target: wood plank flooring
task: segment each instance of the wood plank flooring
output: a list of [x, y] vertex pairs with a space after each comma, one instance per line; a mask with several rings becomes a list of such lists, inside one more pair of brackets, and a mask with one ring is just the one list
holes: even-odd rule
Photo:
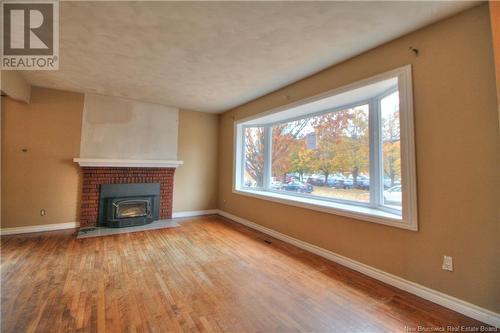
[[461, 325], [477, 326], [481, 323], [409, 294], [275, 239], [219, 217], [213, 216], [184, 220], [175, 228], [77, 240], [73, 231], [65, 231], [1, 237], [1, 332], [173, 332], [178, 331], [237, 332], [398, 332], [419, 326], [442, 327]]

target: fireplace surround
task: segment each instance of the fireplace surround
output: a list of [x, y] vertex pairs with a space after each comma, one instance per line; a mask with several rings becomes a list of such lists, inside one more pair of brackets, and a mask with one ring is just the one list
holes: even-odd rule
[[[100, 221], [100, 209], [104, 209], [105, 202], [101, 202], [101, 188], [107, 184], [150, 184], [154, 183], [159, 184], [159, 190], [158, 205], [154, 208], [158, 210], [158, 219], [168, 219], [172, 218], [172, 211], [173, 189], [175, 167], [120, 167], [98, 166], [87, 166], [80, 164], [82, 167], [83, 179], [81, 200], [80, 221], [80, 227], [85, 228], [101, 226]], [[140, 196], [138, 193], [131, 196]]]

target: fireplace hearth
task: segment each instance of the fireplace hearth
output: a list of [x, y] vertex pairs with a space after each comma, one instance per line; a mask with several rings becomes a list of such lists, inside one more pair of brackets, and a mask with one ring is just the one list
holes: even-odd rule
[[160, 183], [134, 183], [130, 184], [102, 184], [100, 193], [99, 218], [98, 225], [103, 226], [117, 228], [134, 226], [147, 224], [159, 219], [159, 211]]

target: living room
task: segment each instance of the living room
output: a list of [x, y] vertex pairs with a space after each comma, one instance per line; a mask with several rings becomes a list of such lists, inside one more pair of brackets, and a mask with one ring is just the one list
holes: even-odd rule
[[197, 2], [59, 1], [23, 2], [12, 0], [2, 2], [1, 141], [1, 332], [148, 332], [181, 331], [277, 332], [498, 331], [500, 327], [500, 227], [499, 204], [500, 110], [500, 2], [313, 2]]

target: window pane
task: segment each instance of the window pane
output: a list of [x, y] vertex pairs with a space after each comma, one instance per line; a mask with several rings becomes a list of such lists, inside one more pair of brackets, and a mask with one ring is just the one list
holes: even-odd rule
[[261, 127], [254, 127], [244, 129], [245, 139], [245, 166], [243, 183], [245, 187], [263, 187], [264, 171], [264, 129]]
[[271, 186], [273, 190], [288, 192], [295, 192], [328, 198], [332, 198], [352, 201], [369, 202], [370, 196], [369, 159], [368, 104], [356, 107], [324, 114], [301, 120], [284, 123], [272, 127], [272, 175]]
[[383, 204], [394, 208], [401, 209], [402, 200], [401, 179], [401, 162], [400, 139], [399, 97], [399, 93], [397, 91], [382, 99], [380, 103], [381, 107], [381, 111], [382, 131], [381, 135], [382, 139], [383, 162], [383, 182], [384, 186], [383, 199]]

